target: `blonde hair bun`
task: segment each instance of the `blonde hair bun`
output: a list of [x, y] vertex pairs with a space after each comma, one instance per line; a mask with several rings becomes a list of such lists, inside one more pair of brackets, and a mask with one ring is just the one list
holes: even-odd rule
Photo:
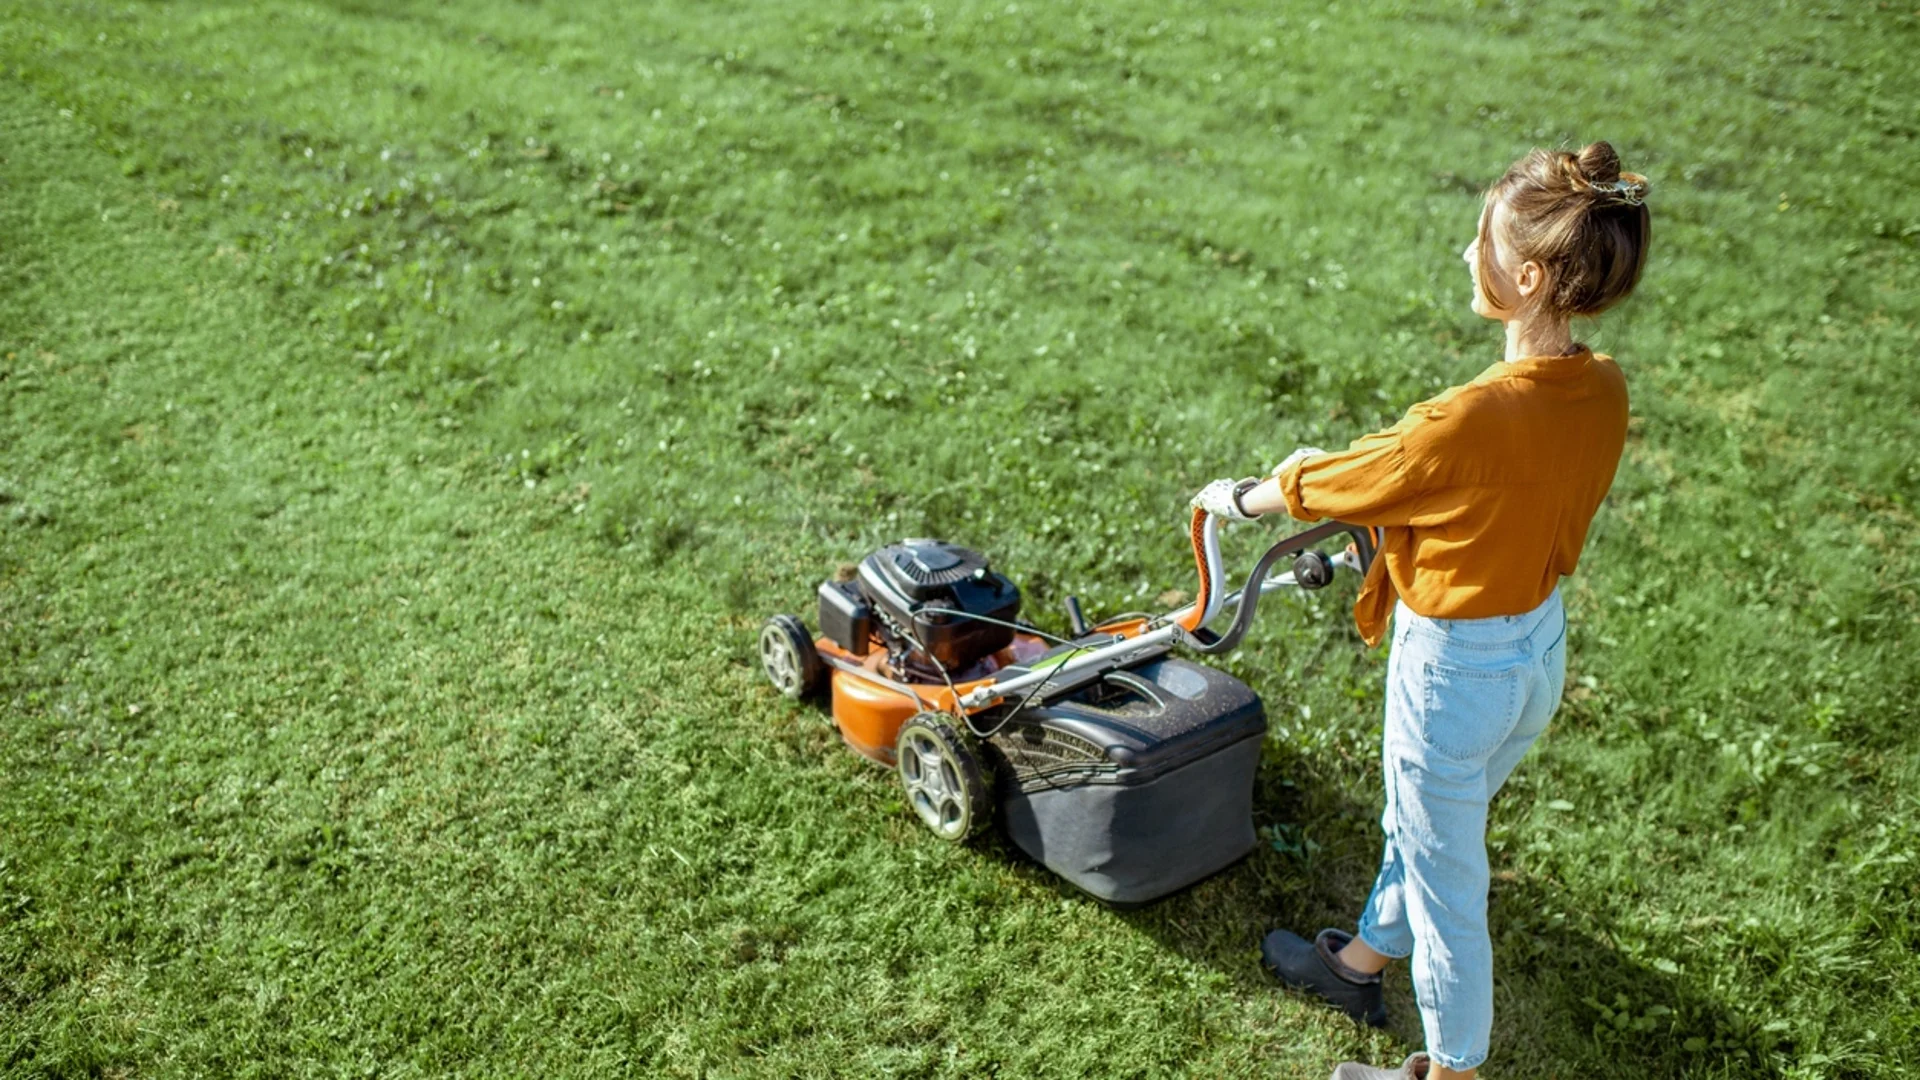
[[1574, 167], [1584, 184], [1605, 183], [1621, 179], [1621, 164], [1619, 156], [1611, 144], [1603, 140], [1590, 143], [1575, 154], [1567, 155], [1574, 160]]

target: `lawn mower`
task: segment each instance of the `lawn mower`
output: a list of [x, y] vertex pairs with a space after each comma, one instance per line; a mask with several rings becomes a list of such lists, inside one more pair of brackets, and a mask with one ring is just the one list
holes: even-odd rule
[[[1089, 625], [1076, 598], [1067, 597], [1068, 636], [1050, 635], [1020, 618], [1021, 591], [976, 551], [934, 539], [907, 539], [869, 554], [846, 580], [827, 580], [818, 587], [818, 637], [790, 613], [769, 617], [758, 639], [763, 669], [781, 694], [802, 699], [830, 687], [832, 716], [846, 744], [873, 762], [897, 770], [909, 807], [942, 840], [963, 841], [999, 816], [1015, 845], [1080, 888], [1117, 907], [1145, 903], [1220, 871], [1253, 849], [1252, 789], [1266, 723], [1262, 701], [1244, 682], [1173, 653], [1176, 648], [1211, 656], [1231, 651], [1246, 633], [1264, 593], [1283, 588], [1319, 589], [1344, 568], [1364, 574], [1375, 554], [1374, 536], [1364, 527], [1329, 521], [1282, 539], [1261, 556], [1238, 591], [1225, 590], [1216, 518], [1195, 508], [1189, 530], [1199, 581], [1194, 602], [1161, 615], [1130, 614]], [[1237, 610], [1223, 633], [1209, 627], [1229, 607]], [[1330, 541], [1351, 541], [1331, 556], [1316, 547]], [[1269, 576], [1282, 559], [1292, 561], [1287, 572]]]

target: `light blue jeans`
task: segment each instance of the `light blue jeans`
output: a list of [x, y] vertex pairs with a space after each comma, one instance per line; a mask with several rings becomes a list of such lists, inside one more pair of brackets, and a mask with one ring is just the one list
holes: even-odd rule
[[1485, 840], [1488, 803], [1538, 736], [1545, 730], [1564, 690], [1566, 621], [1559, 590], [1525, 615], [1465, 620], [1428, 619], [1398, 605], [1388, 666], [1383, 766], [1387, 798], [1382, 823], [1386, 838], [1382, 866], [1358, 927], [1359, 938], [1388, 957], [1411, 958], [1411, 973], [1430, 1058], [1451, 1069], [1476, 1068], [1488, 1054], [1493, 1004], [1492, 952], [1487, 920], [1489, 869]]

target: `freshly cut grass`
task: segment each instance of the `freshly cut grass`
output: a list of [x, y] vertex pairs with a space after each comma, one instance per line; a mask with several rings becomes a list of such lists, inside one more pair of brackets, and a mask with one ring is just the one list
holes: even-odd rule
[[[1916, 13], [1894, 6], [1770, 7], [1688, 3], [1395, 4], [89, 4], [23, 0], [0, 15], [0, 1074], [13, 1075], [1320, 1075], [1343, 1056], [1395, 1061], [1421, 1038], [1405, 979], [1389, 980], [1394, 1027], [1369, 1034], [1274, 989], [1256, 966], [1261, 931], [1350, 921], [1376, 863], [1381, 655], [1356, 641], [1342, 590], [1270, 608], [1229, 667], [1264, 695], [1273, 726], [1256, 806], [1264, 847], [1233, 871], [1145, 911], [1117, 915], [1075, 894], [1000, 842], [951, 849], [918, 832], [887, 774], [858, 763], [818, 711], [776, 699], [753, 666], [752, 635], [766, 613], [806, 609], [815, 581], [888, 538], [938, 534], [988, 550], [1048, 626], [1069, 592], [1110, 613], [1186, 584], [1179, 511], [1193, 488], [1367, 430], [1498, 358], [1459, 263], [1485, 182], [1526, 146], [1606, 136], [1654, 183], [1656, 252], [1641, 294], [1589, 334], [1628, 370], [1635, 410], [1629, 452], [1570, 596], [1573, 688], [1554, 728], [1496, 805], [1490, 836], [1499, 995], [1491, 1076], [1901, 1077], [1920, 1042], [1920, 660], [1920, 465]], [[1231, 533], [1234, 557], [1250, 558], [1265, 526]]]

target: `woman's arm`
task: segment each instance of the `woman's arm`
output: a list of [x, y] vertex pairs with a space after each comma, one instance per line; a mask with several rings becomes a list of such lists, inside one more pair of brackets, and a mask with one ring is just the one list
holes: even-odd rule
[[1281, 490], [1278, 477], [1270, 476], [1239, 496], [1239, 504], [1246, 513], [1254, 515], [1261, 515], [1290, 510]]
[[1418, 511], [1428, 487], [1418, 452], [1409, 452], [1408, 437], [1422, 437], [1427, 417], [1418, 405], [1391, 428], [1356, 439], [1346, 450], [1302, 457], [1240, 496], [1240, 505], [1250, 513], [1286, 512], [1302, 521], [1334, 519], [1364, 526], [1406, 525]]

